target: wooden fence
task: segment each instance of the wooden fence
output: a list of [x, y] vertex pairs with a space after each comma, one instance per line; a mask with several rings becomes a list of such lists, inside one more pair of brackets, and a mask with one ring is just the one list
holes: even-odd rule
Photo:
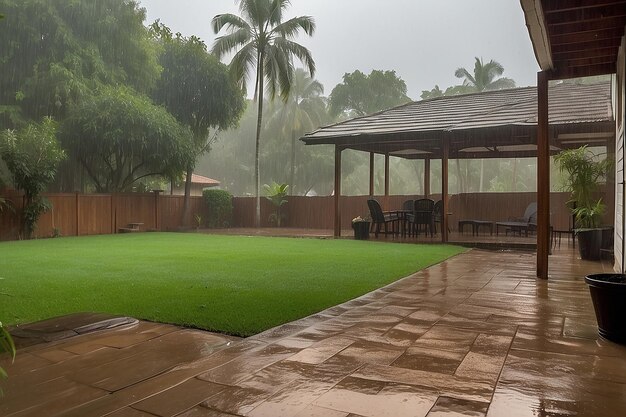
[[[45, 194], [53, 206], [52, 210], [42, 216], [35, 232], [37, 237], [50, 237], [57, 231], [64, 236], [76, 236], [117, 233], [118, 229], [132, 222], [142, 222], [144, 230], [170, 231], [194, 227], [196, 213], [206, 219], [208, 211], [202, 197], [191, 197], [189, 216], [182, 222], [183, 197], [151, 193], [143, 194], [75, 194]], [[528, 204], [536, 200], [536, 193], [470, 193], [449, 196], [450, 226], [455, 231], [459, 219], [478, 219], [498, 221], [521, 216]], [[282, 208], [285, 215], [284, 227], [312, 229], [332, 229], [334, 216], [334, 196], [312, 197], [292, 196]], [[2, 197], [10, 200], [15, 208], [15, 213], [5, 212], [0, 215], [0, 240], [13, 240], [19, 237], [19, 218], [23, 203], [22, 194], [7, 192]], [[368, 196], [345, 196], [340, 199], [342, 228], [348, 229], [354, 217], [368, 215], [367, 202]], [[551, 222], [554, 228], [564, 230], [571, 228], [571, 215], [566, 206], [569, 193], [551, 193]], [[234, 197], [233, 227], [254, 227], [255, 197]], [[404, 200], [419, 198], [419, 196], [396, 196], [377, 196], [384, 209], [401, 208]], [[271, 226], [269, 218], [274, 209], [270, 202], [263, 198], [261, 202], [261, 227]], [[613, 207], [607, 204], [605, 224], [613, 224]], [[432, 199], [439, 199], [439, 195], [433, 195]]]

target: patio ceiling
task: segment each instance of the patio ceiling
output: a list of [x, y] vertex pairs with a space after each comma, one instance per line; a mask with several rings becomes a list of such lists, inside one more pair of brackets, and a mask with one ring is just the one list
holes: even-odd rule
[[626, 23], [626, 0], [521, 0], [521, 3], [537, 60], [542, 70], [550, 70], [550, 79], [562, 79], [615, 73], [618, 52]]
[[[468, 159], [479, 158], [536, 157], [537, 107], [537, 91], [535, 87], [520, 88], [438, 98], [414, 102], [388, 110], [324, 127], [306, 135], [302, 139], [307, 145], [320, 144], [334, 144], [345, 148], [390, 155], [410, 159], [442, 159], [443, 138], [450, 140], [450, 158]], [[605, 147], [607, 139], [614, 138], [614, 124], [611, 98], [610, 81], [589, 85], [561, 84], [550, 87], [550, 117], [553, 152], [587, 143]]]

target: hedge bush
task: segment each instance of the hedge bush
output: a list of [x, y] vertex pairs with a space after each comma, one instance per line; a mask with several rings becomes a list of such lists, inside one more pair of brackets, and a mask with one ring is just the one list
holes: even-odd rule
[[232, 215], [233, 209], [232, 196], [229, 192], [222, 190], [207, 189], [203, 191], [203, 197], [207, 205], [208, 210], [207, 221], [207, 226], [210, 228], [229, 227], [232, 221]]

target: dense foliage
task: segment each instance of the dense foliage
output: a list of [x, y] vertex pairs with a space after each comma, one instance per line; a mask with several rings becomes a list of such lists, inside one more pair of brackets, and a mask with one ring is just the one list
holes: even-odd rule
[[56, 124], [51, 118], [44, 118], [41, 123], [32, 123], [17, 131], [13, 130], [6, 130], [0, 137], [0, 155], [5, 162], [12, 176], [12, 181], [16, 188], [24, 192], [25, 197], [24, 208], [22, 216], [22, 233], [25, 238], [29, 238], [34, 230], [37, 221], [41, 214], [49, 209], [49, 203], [40, 195], [54, 179], [59, 165], [66, 156], [56, 140]]
[[32, 0], [0, 0], [0, 8], [6, 17], [0, 26], [0, 37], [3, 46], [0, 50], [0, 60], [2, 67], [0, 74], [0, 127], [12, 127], [43, 116], [52, 116], [59, 121], [66, 116], [71, 106], [79, 102], [103, 84], [126, 84], [141, 92], [147, 92], [154, 87], [159, 75], [155, 45], [150, 41], [147, 30], [143, 25], [145, 14], [133, 0], [64, 1]]
[[374, 70], [368, 75], [357, 70], [349, 74], [344, 74], [342, 83], [338, 84], [332, 91], [330, 95], [330, 110], [332, 115], [347, 117], [362, 116], [410, 102], [407, 93], [406, 83], [396, 75], [395, 71], [384, 71]]
[[214, 190], [208, 189], [203, 191], [203, 197], [207, 205], [208, 212], [207, 221], [207, 226], [211, 228], [218, 228], [230, 226], [232, 219], [233, 205], [232, 200], [232, 196], [229, 192], [222, 190]]
[[137, 180], [154, 175], [175, 176], [182, 172], [195, 157], [189, 129], [181, 126], [172, 115], [163, 108], [155, 105], [147, 97], [139, 95], [125, 87], [102, 87], [97, 94], [86, 99], [73, 108], [63, 128], [63, 144], [70, 150], [72, 156], [81, 163], [98, 192], [127, 191]]

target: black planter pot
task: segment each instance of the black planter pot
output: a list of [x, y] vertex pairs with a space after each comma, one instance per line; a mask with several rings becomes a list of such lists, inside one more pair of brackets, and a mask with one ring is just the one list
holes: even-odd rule
[[359, 221], [351, 223], [354, 230], [355, 239], [360, 240], [365, 240], [369, 239], [369, 234], [370, 222], [366, 221]]
[[595, 274], [585, 277], [585, 281], [589, 286], [590, 291], [598, 324], [599, 332], [600, 336], [620, 344], [626, 344], [626, 274], [606, 273], [608, 274]]
[[602, 229], [578, 229], [576, 233], [578, 237], [579, 251], [581, 258], [587, 260], [599, 260], [601, 252], [600, 251], [602, 243]]

